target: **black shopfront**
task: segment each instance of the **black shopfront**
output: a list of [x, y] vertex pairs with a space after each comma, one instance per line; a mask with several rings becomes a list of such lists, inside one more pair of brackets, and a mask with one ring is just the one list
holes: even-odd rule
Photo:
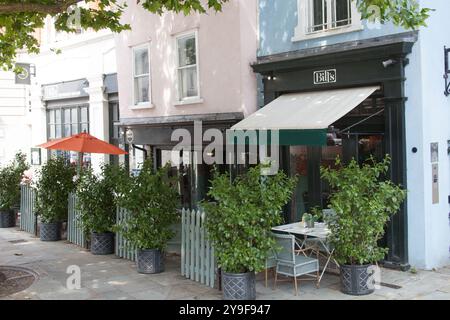
[[[281, 143], [281, 162], [283, 169], [293, 175], [299, 175], [299, 182], [292, 201], [285, 213], [285, 221], [297, 221], [305, 211], [314, 206], [326, 207], [329, 188], [320, 178], [320, 165], [333, 165], [336, 155], [347, 161], [354, 158], [361, 163], [370, 156], [381, 159], [386, 153], [392, 157], [390, 179], [406, 188], [405, 112], [405, 94], [404, 87], [406, 79], [404, 69], [408, 62], [408, 56], [418, 36], [414, 31], [398, 35], [328, 46], [315, 49], [309, 49], [277, 55], [262, 57], [253, 65], [254, 71], [262, 76], [265, 106], [284, 94], [323, 91], [338, 89], [377, 86], [377, 90], [354, 109], [334, 123], [328, 128], [326, 145], [316, 145], [309, 143]], [[408, 267], [407, 214], [405, 203], [398, 214], [394, 215], [389, 223], [384, 241], [390, 250], [386, 260], [386, 265], [404, 269]]]

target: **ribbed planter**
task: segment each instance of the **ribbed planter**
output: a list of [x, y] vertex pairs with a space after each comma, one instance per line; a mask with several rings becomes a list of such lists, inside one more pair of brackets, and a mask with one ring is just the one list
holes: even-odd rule
[[43, 241], [56, 241], [61, 240], [61, 222], [54, 222], [50, 223], [41, 223], [40, 226], [40, 240]]
[[114, 233], [109, 232], [107, 233], [92, 233], [91, 236], [91, 245], [90, 250], [92, 254], [97, 255], [104, 255], [113, 254], [114, 252]]
[[15, 227], [16, 223], [16, 218], [14, 210], [11, 209], [11, 210], [0, 211], [0, 228], [6, 228]]
[[158, 249], [151, 249], [147, 250], [137, 250], [137, 272], [145, 274], [153, 274], [160, 273], [164, 271], [164, 254]]
[[241, 273], [228, 273], [222, 273], [222, 278], [223, 300], [256, 300], [255, 272]]
[[341, 291], [346, 294], [358, 296], [371, 294], [375, 291], [374, 286], [370, 282], [372, 274], [367, 269], [373, 265], [340, 265], [340, 273]]

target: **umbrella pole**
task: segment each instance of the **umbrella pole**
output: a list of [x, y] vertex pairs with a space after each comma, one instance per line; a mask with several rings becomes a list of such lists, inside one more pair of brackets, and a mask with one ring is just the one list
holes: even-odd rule
[[79, 152], [78, 155], [78, 175], [82, 175], [81, 174], [83, 163], [83, 154], [84, 156], [83, 152]]

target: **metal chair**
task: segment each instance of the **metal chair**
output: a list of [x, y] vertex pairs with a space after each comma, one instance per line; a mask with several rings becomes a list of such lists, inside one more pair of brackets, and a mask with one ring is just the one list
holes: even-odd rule
[[[276, 284], [278, 280], [278, 274], [294, 278], [295, 295], [298, 295], [298, 286], [297, 281], [298, 277], [303, 276], [311, 277], [313, 279], [303, 279], [306, 280], [316, 280], [316, 286], [318, 289], [320, 276], [319, 273], [319, 263], [318, 259], [303, 255], [296, 255], [295, 251], [296, 241], [294, 235], [276, 234], [272, 234], [276, 241], [276, 244], [281, 250], [276, 252], [277, 259], [274, 288], [276, 288]], [[315, 272], [315, 275], [311, 274]]]
[[275, 274], [276, 268], [277, 263], [276, 256], [275, 252], [272, 250], [271, 249], [267, 256], [265, 263], [265, 287], [269, 286], [268, 285], [268, 273], [269, 269], [273, 271], [274, 275]]

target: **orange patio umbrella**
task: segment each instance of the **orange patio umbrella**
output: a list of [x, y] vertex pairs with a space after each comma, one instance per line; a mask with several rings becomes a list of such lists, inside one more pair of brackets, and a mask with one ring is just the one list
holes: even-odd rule
[[111, 144], [97, 138], [85, 132], [82, 133], [76, 134], [69, 137], [53, 140], [47, 142], [39, 145], [37, 147], [56, 150], [75, 151], [80, 153], [79, 160], [80, 166], [83, 161], [83, 153], [91, 153], [110, 154], [114, 155], [129, 154], [125, 151]]

